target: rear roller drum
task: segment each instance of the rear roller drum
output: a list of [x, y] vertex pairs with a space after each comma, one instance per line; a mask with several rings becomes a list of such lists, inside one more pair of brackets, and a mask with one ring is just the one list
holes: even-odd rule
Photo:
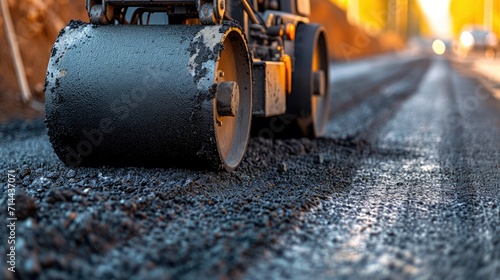
[[325, 29], [319, 25], [315, 24], [300, 24], [297, 28], [295, 44], [295, 61], [292, 79], [292, 93], [287, 99], [287, 118], [291, 120], [286, 130], [287, 135], [295, 137], [301, 137], [316, 138], [324, 135], [328, 119], [330, 103], [329, 74], [329, 61], [326, 34]]
[[57, 155], [66, 164], [72, 166], [128, 165], [143, 166], [178, 166], [194, 168], [212, 168], [232, 170], [239, 164], [244, 154], [248, 140], [252, 109], [252, 73], [247, 43], [241, 29], [231, 26], [95, 26], [73, 22], [62, 31], [53, 48], [47, 74], [46, 89], [46, 119], [50, 140]]

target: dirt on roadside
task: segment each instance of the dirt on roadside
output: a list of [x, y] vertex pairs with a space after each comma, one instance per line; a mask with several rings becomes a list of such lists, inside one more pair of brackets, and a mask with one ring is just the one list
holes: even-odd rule
[[[86, 19], [85, 1], [53, 0], [26, 0], [22, 1], [8, 0], [10, 11], [23, 61], [28, 81], [35, 100], [43, 102], [43, 87], [45, 75], [51, 48], [60, 30], [72, 19]], [[0, 16], [0, 122], [16, 118], [34, 118], [43, 115], [43, 111], [36, 109], [37, 105], [22, 104], [21, 97], [10, 49], [5, 30], [5, 19]]]

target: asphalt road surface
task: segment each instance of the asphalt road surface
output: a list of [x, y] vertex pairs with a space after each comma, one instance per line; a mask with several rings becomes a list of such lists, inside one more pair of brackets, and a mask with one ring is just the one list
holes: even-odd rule
[[[500, 268], [500, 101], [492, 98], [461, 64], [436, 57], [392, 55], [333, 67], [332, 110], [326, 136], [318, 140], [277, 140], [252, 137], [244, 163], [231, 173], [174, 169], [112, 168], [68, 168], [57, 159], [49, 143], [43, 121], [25, 122], [18, 121], [1, 125], [0, 156], [3, 170], [0, 219], [7, 224], [7, 170], [14, 170], [16, 188], [15, 273], [8, 271], [9, 264], [3, 260], [0, 278], [47, 279], [195, 279], [206, 278], [271, 279], [275, 278], [314, 279], [499, 279]], [[6, 257], [9, 227], [0, 226], [1, 252]]]

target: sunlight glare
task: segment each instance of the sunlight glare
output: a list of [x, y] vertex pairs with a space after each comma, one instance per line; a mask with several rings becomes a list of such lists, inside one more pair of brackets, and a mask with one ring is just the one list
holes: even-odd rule
[[431, 27], [433, 32], [436, 37], [445, 38], [451, 38], [451, 25], [450, 4], [451, 0], [438, 0], [440, 1], [432, 0], [418, 0], [425, 15]]

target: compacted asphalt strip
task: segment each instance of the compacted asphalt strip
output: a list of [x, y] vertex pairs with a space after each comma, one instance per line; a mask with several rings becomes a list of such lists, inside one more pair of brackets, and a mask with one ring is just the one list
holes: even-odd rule
[[[57, 159], [48, 141], [43, 120], [17, 121], [0, 125], [0, 164], [8, 182], [7, 170], [13, 170], [16, 188], [15, 273], [9, 272], [9, 263], [3, 262], [2, 279], [186, 279], [213, 278], [278, 279], [496, 279], [500, 272], [500, 101], [495, 99], [475, 80], [456, 71], [448, 60], [431, 57], [398, 58], [389, 56], [384, 60], [378, 59], [372, 71], [367, 71], [370, 61], [359, 62], [367, 67], [345, 66], [342, 80], [336, 80], [332, 88], [332, 110], [326, 136], [317, 140], [251, 138], [243, 164], [235, 172], [220, 172], [153, 168], [68, 168]], [[8, 185], [2, 183], [0, 220], [7, 221]], [[0, 227], [0, 252], [8, 252], [9, 227]]]

